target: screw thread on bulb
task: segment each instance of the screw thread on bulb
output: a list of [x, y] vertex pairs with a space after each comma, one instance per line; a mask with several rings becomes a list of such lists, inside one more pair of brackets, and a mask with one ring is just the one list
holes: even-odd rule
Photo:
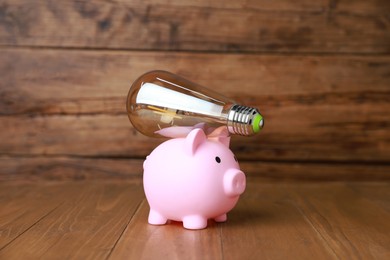
[[262, 116], [257, 109], [245, 106], [238, 105], [233, 105], [228, 114], [228, 129], [230, 133], [235, 134], [246, 136], [250, 136], [255, 134], [259, 132], [263, 128], [264, 124], [264, 120]]

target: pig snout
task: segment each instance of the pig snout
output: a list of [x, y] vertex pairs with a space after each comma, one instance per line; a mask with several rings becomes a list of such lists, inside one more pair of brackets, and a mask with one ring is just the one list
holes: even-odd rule
[[245, 174], [241, 171], [237, 169], [229, 169], [225, 174], [223, 182], [225, 192], [227, 196], [232, 197], [237, 196], [243, 193], [246, 187], [246, 179]]

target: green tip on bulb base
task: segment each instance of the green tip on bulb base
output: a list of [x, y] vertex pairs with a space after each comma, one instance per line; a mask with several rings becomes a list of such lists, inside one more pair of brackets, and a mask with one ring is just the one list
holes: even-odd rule
[[264, 125], [264, 121], [263, 117], [259, 114], [258, 114], [253, 118], [252, 123], [252, 128], [254, 133], [258, 133], [262, 129]]
[[262, 129], [264, 125], [264, 119], [263, 117], [256, 108], [248, 107], [235, 104], [233, 105], [228, 114], [228, 120], [227, 124], [229, 133], [236, 134], [246, 136], [251, 136], [259, 133]]

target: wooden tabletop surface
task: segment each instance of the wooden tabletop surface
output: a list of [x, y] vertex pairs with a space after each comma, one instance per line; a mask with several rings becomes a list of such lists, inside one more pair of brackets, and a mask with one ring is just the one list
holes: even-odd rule
[[81, 181], [77, 182], [0, 182], [0, 259], [185, 259], [359, 259], [390, 259], [390, 182], [262, 182], [258, 180], [248, 180], [248, 187], [238, 204], [228, 215], [228, 222], [220, 224], [210, 221], [207, 229], [196, 231], [185, 230], [180, 222], [173, 222], [163, 226], [152, 226], [147, 223], [148, 205], [143, 193], [142, 185], [138, 182]]

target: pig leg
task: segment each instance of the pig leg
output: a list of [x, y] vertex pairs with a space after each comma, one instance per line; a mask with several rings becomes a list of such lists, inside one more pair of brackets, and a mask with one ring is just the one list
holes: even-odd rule
[[221, 215], [213, 219], [217, 222], [225, 222], [227, 219], [227, 214], [222, 214], [224, 215]]
[[167, 218], [166, 218], [156, 211], [152, 209], [150, 209], [148, 220], [149, 224], [156, 225], [162, 225], [166, 224], [167, 220]]
[[183, 224], [184, 228], [189, 229], [203, 229], [207, 227], [207, 219], [199, 215], [190, 215], [192, 216], [187, 216], [183, 218]]

